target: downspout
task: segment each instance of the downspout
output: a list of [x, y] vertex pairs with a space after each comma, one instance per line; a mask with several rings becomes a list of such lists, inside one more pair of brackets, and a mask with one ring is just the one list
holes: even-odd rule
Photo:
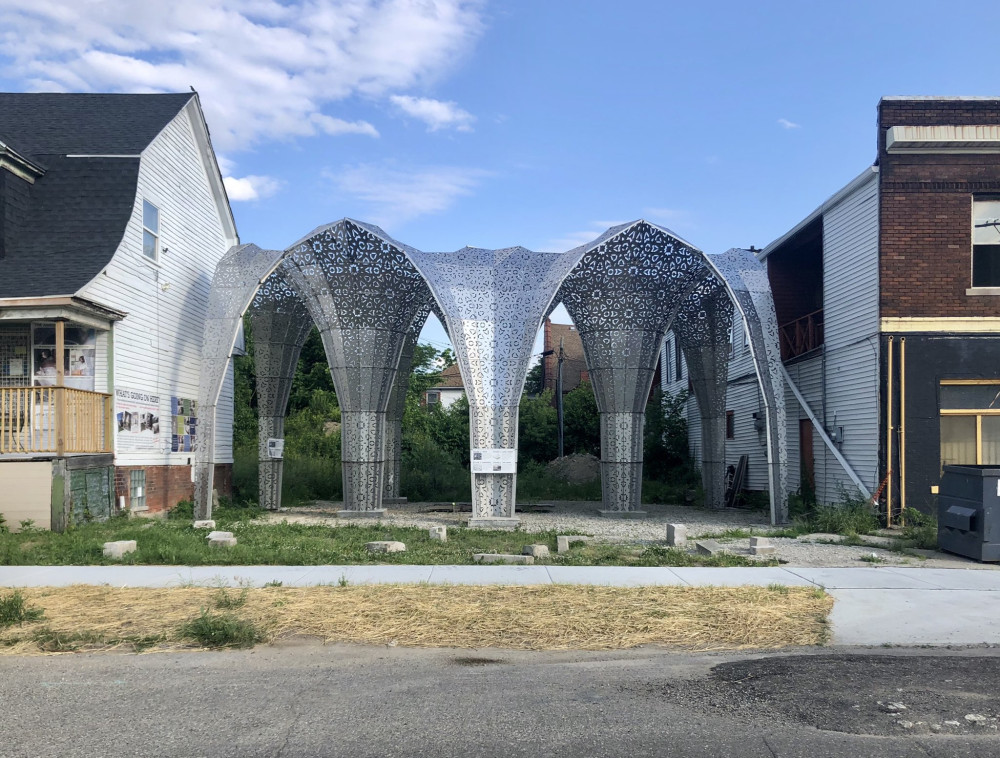
[[892, 471], [893, 431], [893, 408], [892, 397], [893, 375], [893, 356], [894, 336], [888, 336], [887, 359], [888, 374], [887, 379], [887, 420], [886, 437], [887, 441], [886, 456], [886, 473], [887, 523], [891, 524], [892, 518], [892, 494], [893, 490]]
[[900, 370], [900, 401], [899, 424], [899, 450], [900, 494], [899, 525], [904, 526], [904, 518], [906, 494], [906, 434], [905, 425], [906, 413], [905, 394], [906, 390], [905, 373], [906, 368], [905, 359], [905, 350], [906, 338], [901, 336], [899, 348]]

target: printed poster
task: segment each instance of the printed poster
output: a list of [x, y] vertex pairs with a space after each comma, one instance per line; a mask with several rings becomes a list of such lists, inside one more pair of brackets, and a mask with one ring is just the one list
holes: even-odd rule
[[160, 441], [159, 396], [140, 391], [123, 388], [115, 388], [115, 410], [117, 426], [117, 452], [137, 451], [158, 451], [162, 449]]
[[471, 469], [473, 473], [516, 473], [517, 451], [513, 449], [472, 449], [470, 457], [471, 463]]
[[178, 397], [171, 397], [171, 421], [172, 425], [171, 452], [193, 452], [196, 440], [197, 414], [197, 401]]

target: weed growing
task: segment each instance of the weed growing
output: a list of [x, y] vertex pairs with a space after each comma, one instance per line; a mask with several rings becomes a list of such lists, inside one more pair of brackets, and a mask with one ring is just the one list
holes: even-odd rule
[[240, 618], [232, 614], [215, 614], [203, 608], [199, 616], [185, 623], [180, 630], [182, 636], [196, 641], [206, 648], [248, 648], [265, 639], [265, 635], [251, 622]]
[[43, 609], [29, 607], [25, 598], [20, 590], [16, 589], [0, 598], [0, 628], [36, 621], [43, 617]]

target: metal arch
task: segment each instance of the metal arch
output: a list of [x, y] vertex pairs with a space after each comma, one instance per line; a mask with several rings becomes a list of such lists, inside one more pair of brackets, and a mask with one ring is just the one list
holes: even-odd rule
[[663, 339], [680, 302], [705, 276], [704, 254], [671, 232], [642, 220], [614, 227], [593, 242], [576, 249], [580, 262], [564, 280], [559, 296], [579, 331], [601, 418], [601, 458], [603, 501], [607, 516], [639, 510], [641, 501], [644, 413]]
[[384, 429], [389, 400], [404, 344], [417, 312], [431, 299], [426, 283], [408, 257], [417, 251], [393, 240], [377, 227], [349, 219], [316, 229], [286, 251], [285, 271], [304, 301], [321, 334], [342, 413], [342, 452], [345, 513], [356, 512], [381, 515], [384, 474]]
[[400, 485], [402, 448], [402, 438], [401, 425], [405, 409], [411, 366], [418, 338], [432, 308], [432, 300], [430, 296], [426, 303], [418, 309], [405, 336], [395, 379], [387, 408], [384, 449], [385, 471], [383, 491], [383, 502], [397, 501], [401, 499]]
[[217, 403], [228, 370], [243, 314], [253, 299], [261, 283], [268, 278], [284, 255], [278, 251], [262, 249], [252, 243], [232, 247], [217, 265], [212, 281], [203, 333], [201, 374], [199, 383], [198, 416], [199, 425], [195, 453], [195, 514], [198, 519], [211, 518], [214, 467]]
[[[445, 318], [444, 322], [454, 348], [470, 405], [470, 435], [472, 448], [517, 449], [518, 413], [520, 400], [536, 334], [559, 286], [579, 258], [579, 253], [535, 253], [522, 247], [488, 250], [468, 247], [453, 253], [410, 253], [414, 263], [427, 280]], [[471, 524], [515, 523], [516, 473], [472, 473], [473, 509]]]
[[749, 250], [734, 248], [723, 254], [705, 257], [708, 264], [726, 287], [731, 299], [740, 312], [749, 335], [749, 345], [765, 408], [769, 482], [772, 524], [788, 522], [788, 493], [785, 398], [777, 320], [766, 268]]
[[260, 505], [266, 509], [277, 510], [281, 504], [283, 459], [269, 457], [268, 439], [284, 437], [284, 423], [293, 380], [302, 348], [313, 326], [313, 322], [306, 307], [288, 280], [283, 268], [279, 265], [257, 292], [249, 311], [253, 340], [258, 412], [258, 476]]
[[702, 434], [702, 451], [701, 472], [706, 505], [712, 508], [725, 507], [725, 471], [726, 467], [725, 446], [727, 391], [730, 337], [733, 320], [733, 306], [726, 288], [713, 274], [706, 271], [705, 278], [682, 302], [671, 327], [679, 341], [685, 357], [693, 390], [698, 403]]

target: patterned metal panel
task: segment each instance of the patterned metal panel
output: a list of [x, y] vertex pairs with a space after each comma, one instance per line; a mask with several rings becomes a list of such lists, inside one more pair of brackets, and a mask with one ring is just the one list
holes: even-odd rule
[[580, 333], [601, 419], [602, 480], [604, 508], [613, 512], [640, 510], [644, 413], [663, 340], [680, 303], [704, 280], [707, 273], [703, 253], [668, 231], [643, 220], [614, 227], [593, 242], [577, 249], [581, 260], [564, 281], [559, 296]]
[[784, 523], [788, 521], [788, 494], [785, 395], [777, 322], [772, 294], [765, 266], [748, 250], [734, 248], [721, 255], [707, 256], [708, 263], [726, 287], [732, 301], [740, 311], [749, 334], [749, 345], [765, 407], [772, 523]]
[[283, 267], [279, 266], [258, 290], [249, 312], [253, 340], [258, 412], [258, 473], [260, 505], [266, 509], [277, 510], [281, 504], [281, 495], [283, 460], [269, 457], [267, 445], [269, 438], [284, 438], [284, 423], [293, 380], [301, 350], [313, 326], [308, 310], [289, 282]]
[[211, 285], [202, 343], [202, 360], [198, 400], [199, 424], [195, 455], [195, 513], [198, 520], [211, 517], [216, 425], [216, 407], [229, 364], [243, 314], [251, 303], [262, 281], [266, 280], [284, 255], [280, 251], [264, 250], [251, 243], [232, 247], [218, 264]]
[[679, 340], [686, 360], [694, 394], [697, 399], [701, 418], [702, 446], [701, 470], [706, 505], [713, 508], [725, 507], [725, 471], [726, 465], [725, 446], [726, 414], [730, 335], [733, 318], [733, 307], [725, 286], [712, 274], [706, 272], [705, 277], [680, 305], [672, 327]]
[[[456, 354], [470, 406], [470, 447], [517, 449], [518, 407], [536, 334], [558, 288], [580, 256], [575, 252], [559, 254], [533, 252], [521, 247], [494, 250], [466, 248], [453, 253], [433, 253], [409, 252], [414, 263], [426, 278], [440, 308]], [[473, 520], [514, 518], [516, 474], [505, 473], [473, 475]]]
[[378, 227], [347, 219], [319, 228], [288, 249], [284, 270], [303, 299], [321, 334], [342, 413], [342, 451], [345, 510], [381, 511], [385, 466], [384, 434], [386, 414], [403, 348], [418, 313], [426, 308], [431, 298], [427, 285], [408, 257], [414, 250], [394, 241]]

